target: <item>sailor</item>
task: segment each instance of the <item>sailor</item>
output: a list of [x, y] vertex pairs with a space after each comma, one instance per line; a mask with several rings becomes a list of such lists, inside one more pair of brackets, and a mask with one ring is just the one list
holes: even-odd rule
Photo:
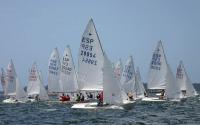
[[103, 106], [103, 91], [102, 91], [97, 95], [97, 99], [100, 100], [98, 102], [98, 106]]
[[165, 91], [164, 89], [161, 90], [161, 94], [159, 98], [159, 99], [163, 100], [164, 99]]
[[80, 95], [80, 101], [84, 101], [84, 97], [85, 98], [83, 94], [81, 92]]
[[39, 99], [39, 95], [36, 95], [35, 98], [36, 102], [37, 101], [41, 100]]
[[69, 95], [65, 96], [64, 92], [61, 97], [60, 95], [60, 101], [64, 102], [65, 101], [69, 101], [70, 99]]
[[78, 101], [78, 103], [81, 99], [80, 95], [78, 93], [76, 94], [77, 98], [76, 101]]
[[133, 101], [133, 94], [130, 92], [127, 94], [130, 101]]
[[187, 96], [186, 95], [186, 90], [181, 90], [183, 97]]
[[147, 97], [148, 97], [148, 95], [146, 91], [144, 91], [144, 96]]

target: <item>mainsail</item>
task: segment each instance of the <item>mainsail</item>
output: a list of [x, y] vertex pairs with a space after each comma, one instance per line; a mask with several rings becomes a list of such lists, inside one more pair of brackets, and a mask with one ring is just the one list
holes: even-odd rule
[[3, 68], [1, 68], [1, 83], [3, 91], [4, 93], [5, 91], [5, 70], [4, 72]]
[[131, 55], [127, 60], [124, 66], [124, 67], [121, 78], [121, 83], [123, 88], [126, 93], [134, 93], [135, 91], [134, 92], [135, 77], [135, 71], [134, 67], [133, 58]]
[[[185, 91], [186, 92], [185, 95], [187, 97], [189, 97], [197, 95], [197, 93], [192, 84], [191, 80], [189, 78], [189, 76], [188, 76], [185, 68], [182, 61], [180, 61], [178, 66], [177, 69], [176, 77], [177, 83], [179, 86], [181, 91]], [[182, 97], [184, 96], [183, 94]]]
[[123, 70], [123, 65], [121, 59], [119, 59], [119, 61], [115, 64], [114, 69], [115, 76], [116, 76], [120, 81], [121, 77]]
[[167, 68], [167, 62], [164, 51], [162, 44], [162, 43], [163, 42], [159, 41], [156, 48], [153, 53], [152, 59], [150, 65], [149, 75], [148, 80], [148, 89], [165, 89], [166, 87], [166, 82], [167, 84], [166, 78], [167, 70], [168, 66]]
[[64, 52], [61, 63], [61, 67], [60, 82], [61, 92], [74, 92], [78, 90], [77, 78], [74, 64], [70, 48], [70, 46], [67, 46], [67, 47]]
[[79, 50], [78, 61], [78, 79], [79, 89], [82, 90], [102, 90], [103, 84], [103, 75], [102, 71], [103, 65], [103, 60], [104, 60], [102, 47], [96, 30], [94, 23], [92, 19], [91, 18], [83, 34]]
[[36, 63], [33, 63], [32, 67], [29, 74], [29, 80], [27, 90], [29, 96], [38, 95], [39, 95], [40, 100], [48, 100], [48, 96], [46, 91], [43, 85], [41, 80], [39, 70], [38, 72]]
[[54, 48], [54, 49], [51, 54], [49, 59], [48, 70], [48, 92], [52, 93], [53, 92], [60, 92], [59, 77], [60, 79], [60, 68], [61, 64], [60, 63], [59, 53], [57, 49], [58, 48]]
[[103, 95], [104, 93], [103, 99], [104, 103], [113, 104], [122, 104], [123, 102], [122, 92], [121, 87], [120, 81], [115, 77], [114, 70], [112, 67], [112, 64], [104, 52], [104, 58], [103, 75]]

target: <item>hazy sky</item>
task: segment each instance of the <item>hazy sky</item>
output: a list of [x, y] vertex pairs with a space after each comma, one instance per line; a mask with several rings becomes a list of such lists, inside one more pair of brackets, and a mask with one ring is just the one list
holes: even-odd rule
[[142, 78], [146, 83], [150, 62], [154, 48], [156, 47], [157, 41], [162, 40], [167, 58], [168, 62], [175, 73], [179, 60], [183, 60], [184, 63], [192, 82], [200, 82], [200, 4], [200, 0], [117, 0], [49, 0], [0, 0], [0, 67], [6, 67], [10, 59], [12, 58], [18, 75], [24, 85], [27, 84], [28, 76], [28, 70], [34, 61], [36, 61], [43, 74], [46, 85], [47, 77], [48, 59], [54, 47], [58, 47], [61, 56], [62, 55], [65, 47], [69, 44], [71, 47], [74, 60], [77, 66], [77, 60], [78, 50], [80, 45], [81, 37], [90, 18], [93, 18], [104, 50], [112, 61], [115, 62], [121, 57], [124, 63], [130, 54], [133, 54], [135, 65], [140, 67]]

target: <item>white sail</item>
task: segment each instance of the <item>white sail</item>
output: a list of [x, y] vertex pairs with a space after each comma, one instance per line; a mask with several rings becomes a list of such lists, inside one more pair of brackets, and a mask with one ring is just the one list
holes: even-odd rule
[[114, 72], [116, 77], [117, 77], [120, 81], [121, 77], [123, 71], [123, 67], [121, 59], [119, 59], [119, 60], [114, 66]]
[[165, 89], [166, 87], [167, 80], [166, 76], [167, 72], [167, 62], [164, 51], [162, 44], [162, 43], [163, 42], [159, 41], [155, 50], [153, 54], [150, 66], [148, 81], [148, 89]]
[[16, 99], [19, 101], [23, 101], [23, 102], [27, 101], [27, 94], [22, 86], [21, 86], [19, 78], [16, 76]]
[[176, 99], [180, 99], [180, 89], [177, 83], [176, 84], [176, 80], [172, 72], [170, 67], [169, 66], [168, 64], [167, 66], [167, 70], [166, 68], [167, 73], [165, 77], [166, 79], [166, 91], [165, 89], [166, 94], [166, 98], [170, 100]]
[[18, 79], [17, 75], [15, 71], [15, 68], [12, 60], [11, 60], [8, 65], [7, 68], [6, 77], [5, 82], [6, 80], [5, 95], [12, 96], [16, 98], [16, 100], [20, 101], [24, 101], [28, 98], [26, 98], [27, 96], [24, 90], [20, 84], [19, 77]]
[[60, 82], [61, 92], [74, 92], [78, 90], [77, 78], [74, 64], [70, 48], [68, 45], [64, 52], [61, 63], [61, 67]]
[[55, 48], [52, 52], [49, 59], [48, 70], [48, 92], [52, 93], [53, 92], [60, 92], [59, 77], [60, 79], [60, 64], [61, 66], [60, 61], [59, 54], [57, 48]]
[[141, 79], [140, 70], [139, 72], [139, 68], [138, 66], [135, 74], [135, 80], [136, 78], [135, 82], [136, 80], [135, 85], [136, 97], [140, 97], [143, 98], [144, 96], [145, 91], [143, 83]]
[[115, 77], [114, 70], [112, 67], [112, 64], [104, 52], [104, 59], [103, 76], [103, 99], [104, 103], [113, 104], [122, 104], [123, 102], [121, 87], [120, 81]]
[[6, 75], [2, 67], [1, 72], [1, 83], [3, 91], [4, 93], [5, 91], [5, 76], [6, 78], [5, 74]]
[[42, 83], [39, 71], [38, 72], [36, 63], [33, 63], [31, 70], [30, 69], [29, 80], [27, 90], [29, 96], [38, 95], [39, 95], [39, 99], [42, 100], [48, 100], [48, 96], [46, 91]]
[[135, 76], [135, 71], [134, 67], [133, 58], [131, 55], [127, 60], [124, 66], [124, 67], [121, 78], [121, 83], [123, 88], [126, 93], [134, 93]]
[[16, 95], [16, 74], [13, 62], [11, 61], [13, 60], [11, 60], [8, 65], [6, 71], [6, 77], [5, 81], [6, 79], [6, 84], [5, 89], [6, 87], [5, 91], [5, 95], [10, 95], [8, 96], [13, 95], [13, 96]]
[[103, 56], [103, 52], [99, 38], [96, 30], [95, 27], [93, 20], [91, 19], [88, 24], [83, 34], [80, 46], [78, 58], [78, 79], [79, 89], [82, 90], [102, 90], [103, 84], [103, 75], [102, 71], [103, 65], [103, 61], [104, 57]]
[[43, 85], [43, 80], [41, 71], [37, 71], [39, 72], [39, 78], [41, 82], [40, 84], [40, 88], [39, 99], [42, 100], [49, 100], [49, 97], [45, 88], [44, 83]]
[[[197, 95], [197, 93], [192, 84], [191, 80], [189, 78], [189, 76], [188, 76], [185, 68], [182, 61], [181, 60], [177, 68], [176, 79], [177, 83], [179, 86], [181, 91], [185, 90], [186, 91], [185, 96], [185, 97], [189, 97]], [[184, 95], [181, 96], [184, 97]]]

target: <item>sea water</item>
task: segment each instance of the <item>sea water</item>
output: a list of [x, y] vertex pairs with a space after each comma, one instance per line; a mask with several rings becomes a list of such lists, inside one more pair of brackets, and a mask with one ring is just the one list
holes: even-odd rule
[[179, 124], [198, 125], [200, 124], [200, 97], [198, 96], [193, 98], [189, 98], [186, 100], [179, 102], [156, 102], [152, 103], [148, 102], [138, 102], [133, 105], [132, 109], [125, 110], [115, 109], [95, 109], [97, 110], [71, 109], [71, 104], [64, 104], [56, 102], [40, 102], [21, 104], [6, 104], [2, 103], [3, 98], [1, 95], [0, 102], [0, 125], [39, 125], [37, 124], [44, 125], [67, 125], [71, 124], [90, 125], [98, 124], [107, 125], [107, 124], [124, 125], [128, 124], [132, 125], [175, 125]]

